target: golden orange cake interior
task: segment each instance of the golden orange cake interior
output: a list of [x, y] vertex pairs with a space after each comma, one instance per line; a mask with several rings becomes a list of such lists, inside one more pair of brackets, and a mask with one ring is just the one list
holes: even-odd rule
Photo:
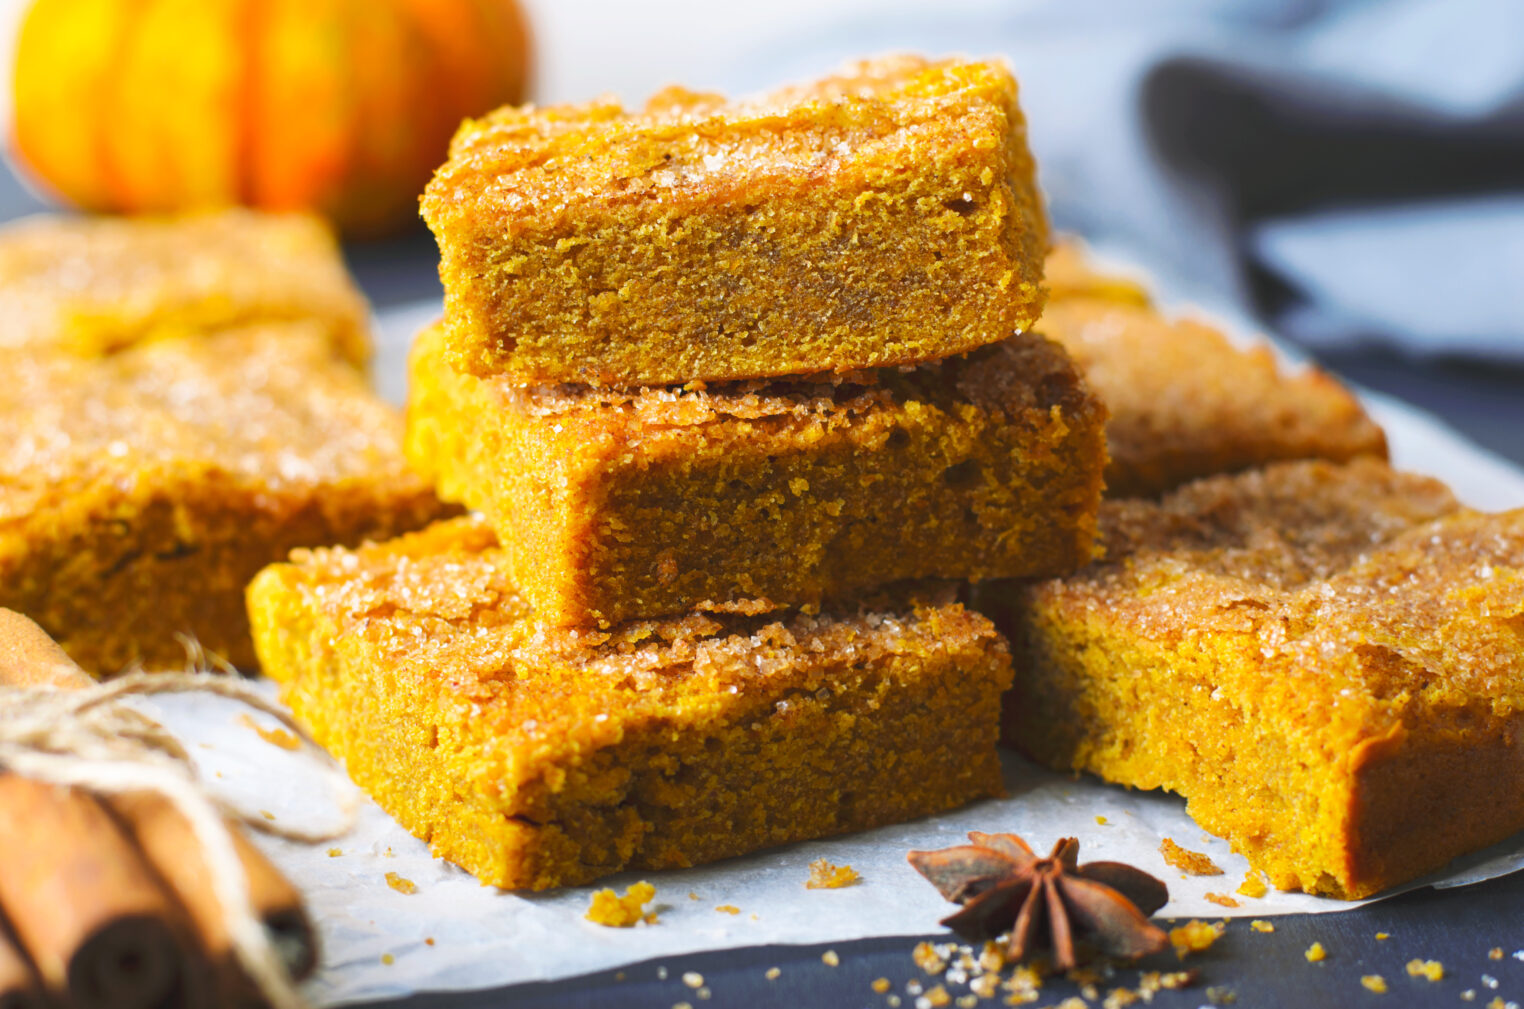
[[335, 237], [319, 219], [299, 214], [267, 214], [237, 209], [175, 217], [132, 218], [36, 216], [0, 228], [0, 317], [5, 319], [0, 346], [64, 348], [84, 355], [106, 354], [145, 340], [244, 325], [308, 319], [323, 325], [344, 357], [359, 365], [370, 357], [367, 305], [347, 274]]
[[298, 546], [359, 541], [412, 529], [450, 511], [402, 462], [402, 418], [370, 393], [360, 373], [335, 354], [327, 327], [312, 321], [153, 340], [98, 359], [36, 348], [0, 350], [0, 562], [0, 604], [34, 618], [92, 673], [111, 674], [131, 663], [180, 668], [187, 655], [177, 636], [189, 636], [239, 666], [253, 660], [241, 593], [253, 574]]
[[702, 615], [627, 624], [606, 633], [546, 628], [516, 591], [492, 531], [479, 519], [463, 517], [381, 545], [306, 551], [259, 574], [248, 592], [259, 658], [296, 714], [380, 805], [443, 856], [496, 887], [536, 889], [585, 882], [625, 868], [684, 867], [777, 844], [906, 820], [1000, 793], [1001, 777], [996, 748], [1000, 694], [1011, 682], [1006, 648], [987, 620], [946, 599], [949, 589], [909, 590], [843, 611], [758, 617]]
[[508, 374], [514, 381], [652, 385], [849, 370], [919, 362], [974, 349], [1029, 327], [1042, 309], [1041, 271], [1047, 236], [1014, 80], [1002, 64], [896, 57], [864, 62], [814, 84], [735, 104], [673, 87], [636, 113], [604, 100], [577, 106], [505, 108], [463, 125], [423, 198], [423, 215], [439, 241], [451, 361], [470, 374]]
[[459, 373], [443, 357], [446, 335], [437, 327], [419, 336], [411, 358], [407, 457], [448, 499], [485, 512], [507, 545], [515, 583], [548, 622], [585, 626], [704, 609], [760, 608], [817, 602], [900, 579], [1040, 576], [1070, 571], [1091, 558], [1104, 455], [1104, 414], [1060, 349], [1043, 339], [1020, 335], [968, 355], [910, 369], [864, 372], [835, 380], [798, 380], [632, 390], [561, 387], [519, 388], [506, 379], [481, 379]]
[[1006, 704], [1005, 731], [1024, 750], [1056, 768], [1086, 770], [1118, 784], [1178, 791], [1198, 824], [1226, 838], [1278, 887], [1355, 899], [1409, 880], [1524, 828], [1524, 638], [1524, 510], [1492, 515], [1463, 510], [1438, 481], [1393, 472], [1375, 459], [1348, 463], [1296, 462], [1190, 484], [1158, 501], [1107, 501], [1101, 519], [1107, 559], [1077, 574], [1012, 591], [994, 610], [1011, 635], [1018, 677]]

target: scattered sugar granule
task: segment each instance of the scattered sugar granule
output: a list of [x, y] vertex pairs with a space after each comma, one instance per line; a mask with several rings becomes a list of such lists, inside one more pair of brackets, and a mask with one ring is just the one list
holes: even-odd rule
[[[654, 898], [655, 888], [645, 880], [630, 885], [623, 897], [617, 895], [613, 889], [605, 888], [594, 893], [588, 910], [585, 916], [587, 920], [609, 927], [631, 927], [644, 920], [654, 921], [654, 914], [648, 917], [643, 906]], [[665, 979], [666, 967], [658, 967], [658, 978]]]
[[942, 985], [938, 985], [925, 993], [923, 997], [917, 1000], [918, 1009], [923, 1001], [931, 1009], [940, 1009], [951, 1004], [952, 1000], [950, 995]]
[[1467, 989], [1461, 992], [1460, 997], [1464, 1001], [1474, 1001], [1476, 997], [1476, 991], [1473, 989]]
[[276, 820], [276, 817], [274, 813], [267, 810], [261, 810], [261, 815], [266, 819], [272, 821]]
[[1224, 926], [1194, 919], [1169, 931], [1169, 938], [1179, 957], [1183, 959], [1188, 954], [1207, 950], [1223, 934]]
[[1102, 1003], [1102, 1009], [1123, 1009], [1140, 1001], [1141, 996], [1131, 989], [1119, 987], [1111, 990], [1107, 995]]
[[656, 975], [658, 980], [666, 980], [668, 976], [668, 969], [664, 966], [657, 966]]
[[986, 973], [973, 978], [969, 983], [970, 990], [980, 998], [992, 998], [998, 989], [1000, 980], [999, 974], [994, 973]]
[[329, 858], [340, 857], [343, 853], [342, 849], [335, 847], [327, 849], [327, 854]]
[[1493, 976], [1486, 974], [1481, 974], [1481, 980], [1484, 986], [1490, 989], [1497, 989], [1499, 984], [1498, 980]]
[[1361, 981], [1362, 986], [1375, 993], [1385, 993], [1387, 990], [1387, 985], [1384, 979], [1381, 975], [1371, 974], [1373, 975], [1362, 975]]
[[1250, 870], [1245, 876], [1244, 880], [1237, 889], [1238, 894], [1252, 898], [1263, 898], [1268, 891], [1268, 886], [1262, 874], [1254, 870]]
[[685, 1002], [678, 1002], [673, 1004], [672, 1009], [694, 1009], [690, 1003], [683, 1001]]
[[415, 883], [401, 876], [397, 873], [389, 871], [385, 875], [385, 879], [389, 887], [400, 893], [410, 895], [416, 893], [417, 887]]
[[1515, 951], [1512, 955], [1515, 960], [1524, 961], [1524, 949], [1520, 949]]
[[1167, 864], [1190, 875], [1199, 876], [1223, 875], [1223, 871], [1206, 854], [1185, 849], [1172, 839], [1167, 837], [1160, 842], [1159, 850]]
[[738, 915], [740, 913], [740, 909], [733, 905], [718, 905], [715, 909], [718, 912], [734, 915]]
[[1324, 960], [1327, 954], [1321, 943], [1315, 941], [1305, 952], [1305, 958], [1310, 962], [1319, 962]]
[[1415, 958], [1407, 963], [1406, 968], [1408, 975], [1415, 977], [1425, 977], [1429, 980], [1436, 982], [1442, 980], [1444, 976], [1444, 970], [1442, 965], [1439, 961], [1431, 960], [1424, 960]]
[[766, 979], [770, 981], [775, 980], [781, 975], [781, 969], [775, 966], [769, 968], [764, 975]]
[[1269, 921], [1258, 919], [1251, 921], [1250, 926], [1254, 931], [1264, 933], [1273, 933], [1276, 927]]
[[901, 998], [896, 994], [889, 994], [886, 998], [886, 1005], [891, 1009], [897, 1009], [901, 1004]]
[[708, 1000], [712, 994], [711, 990], [707, 987], [701, 987], [697, 989], [695, 993], [700, 1000]]
[[808, 889], [836, 889], [852, 885], [860, 881], [860, 876], [851, 865], [836, 866], [822, 857], [809, 864], [810, 874], [805, 884]]
[[1231, 908], [1236, 908], [1240, 906], [1239, 902], [1235, 899], [1229, 896], [1222, 894], [1209, 892], [1205, 896], [1207, 900], [1220, 906]]
[[821, 955], [821, 959], [824, 964], [831, 967], [835, 967], [839, 965], [840, 959], [835, 950], [827, 950]]
[[980, 1001], [979, 996], [970, 993], [955, 998], [955, 1005], [960, 1009], [975, 1009]]
[[282, 727], [266, 728], [261, 726], [247, 713], [243, 713], [239, 720], [242, 725], [253, 730], [264, 741], [285, 750], [294, 751], [300, 748], [301, 744], [300, 739], [293, 733]]
[[881, 994], [887, 993], [893, 984], [885, 977], [880, 977], [871, 982], [871, 987], [874, 992]]

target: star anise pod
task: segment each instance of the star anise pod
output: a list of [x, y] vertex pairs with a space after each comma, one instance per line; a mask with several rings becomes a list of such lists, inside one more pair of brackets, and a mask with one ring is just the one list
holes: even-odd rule
[[1147, 919], [1168, 901], [1167, 887], [1161, 880], [1119, 861], [1078, 864], [1078, 839], [1061, 838], [1047, 857], [1039, 858], [1022, 838], [1014, 834], [969, 833], [972, 844], [939, 850], [909, 852], [908, 861], [948, 899], [963, 908], [940, 922], [967, 940], [989, 940], [1009, 931], [1008, 957], [1020, 961], [1043, 945], [1051, 949], [1056, 967], [1064, 971], [1078, 965], [1088, 951], [1132, 960], [1168, 947], [1168, 934]]

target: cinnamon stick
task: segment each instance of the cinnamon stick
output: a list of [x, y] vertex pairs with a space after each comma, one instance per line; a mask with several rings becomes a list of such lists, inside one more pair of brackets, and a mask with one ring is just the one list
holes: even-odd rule
[[0, 1009], [46, 1009], [46, 1004], [29, 962], [16, 945], [8, 930], [0, 922]]
[[[233, 958], [231, 942], [205, 860], [199, 856], [200, 845], [187, 821], [171, 803], [156, 794], [146, 792], [112, 799], [108, 804], [165, 885], [174, 893], [190, 920], [200, 944], [216, 967], [219, 1004], [257, 1002], [253, 986]], [[317, 964], [317, 937], [296, 889], [234, 824], [227, 824], [247, 878], [251, 903], [292, 977], [299, 979], [310, 974]], [[0, 608], [0, 684], [78, 689], [94, 683], [39, 626], [22, 615]]]
[[190, 1004], [195, 985], [189, 951], [173, 924], [180, 914], [138, 852], [100, 803], [83, 792], [49, 785], [8, 773], [0, 776], [0, 866], [0, 906], [48, 990], [79, 1009], [169, 1009]]

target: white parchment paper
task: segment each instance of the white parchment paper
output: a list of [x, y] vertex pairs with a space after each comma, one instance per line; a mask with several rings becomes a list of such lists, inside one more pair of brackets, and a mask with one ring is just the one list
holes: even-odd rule
[[[1071, 834], [1082, 839], [1082, 859], [1118, 859], [1137, 865], [1168, 881], [1172, 897], [1162, 916], [1267, 915], [1342, 910], [1348, 903], [1273, 891], [1261, 900], [1235, 895], [1248, 864], [1188, 819], [1182, 800], [1055, 774], [1006, 755], [1007, 798], [983, 802], [944, 816], [828, 840], [798, 844], [691, 870], [626, 874], [601, 882], [620, 889], [643, 877], [656, 886], [659, 924], [628, 929], [603, 928], [583, 920], [594, 886], [521, 897], [484, 888], [465, 872], [430, 857], [426, 848], [365, 799], [356, 826], [346, 838], [315, 848], [274, 841], [261, 842], [306, 895], [324, 942], [323, 965], [307, 992], [319, 1004], [561, 978], [664, 955], [766, 943], [805, 943], [932, 931], [950, 908], [905, 862], [906, 851], [959, 844], [970, 829], [1019, 832], [1039, 848]], [[167, 722], [188, 741], [212, 782], [251, 808], [310, 824], [336, 821], [338, 805], [308, 758], [265, 743], [225, 701], [189, 696], [156, 702]], [[1524, 506], [1524, 472], [1471, 445], [1428, 416], [1392, 399], [1369, 395], [1367, 402], [1389, 434], [1395, 464], [1445, 478], [1469, 504], [1490, 509]], [[404, 354], [411, 333], [440, 313], [437, 302], [385, 314], [375, 377], [386, 396], [401, 398]], [[1416, 884], [1455, 885], [1483, 880], [1524, 867], [1523, 834]], [[1186, 877], [1165, 865], [1157, 849], [1163, 837], [1210, 856], [1225, 872], [1221, 877]], [[809, 862], [821, 857], [857, 868], [862, 882], [840, 890], [806, 890]], [[405, 895], [387, 884], [387, 872], [414, 883], [417, 892]], [[1207, 901], [1207, 893], [1234, 895], [1242, 906], [1232, 910]], [[1240, 335], [1250, 332], [1239, 319], [1220, 311], [1212, 313]]]

